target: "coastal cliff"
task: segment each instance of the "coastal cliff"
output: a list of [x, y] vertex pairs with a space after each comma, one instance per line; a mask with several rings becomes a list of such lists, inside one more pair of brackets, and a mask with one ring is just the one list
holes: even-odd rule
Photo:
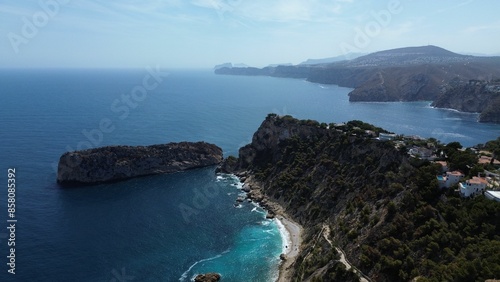
[[489, 122], [500, 123], [500, 80], [487, 81], [481, 80], [470, 80], [466, 82], [457, 80], [454, 82], [452, 87], [437, 98], [432, 104], [432, 106], [440, 108], [449, 108], [464, 112], [480, 113], [479, 121], [483, 122]]
[[[373, 138], [373, 134], [386, 133], [383, 129], [358, 121], [352, 121], [345, 124], [325, 124], [310, 120], [297, 120], [290, 116], [278, 116], [270, 113], [255, 133], [251, 143], [240, 149], [238, 158], [228, 157], [219, 168], [224, 172], [250, 175], [253, 181], [249, 193], [252, 198], [263, 202], [266, 207], [268, 200], [280, 205], [291, 218], [303, 226], [303, 243], [297, 258], [288, 266], [293, 273], [291, 281], [352, 281], [408, 281], [417, 277], [434, 281], [477, 281], [500, 274], [500, 268], [494, 263], [500, 250], [496, 233], [500, 228], [496, 219], [500, 214], [500, 209], [495, 202], [481, 199], [466, 202], [452, 192], [446, 193], [439, 190], [435, 175], [441, 171], [439, 165], [409, 157], [406, 146], [390, 141], [381, 141]], [[474, 263], [482, 264], [481, 268], [472, 269], [474, 258], [482, 258]], [[469, 260], [465, 259], [469, 251], [477, 253]], [[479, 207], [486, 213], [477, 214], [473, 211]], [[259, 186], [258, 191], [254, 191], [254, 186]], [[476, 238], [467, 242], [466, 238]]]
[[[349, 60], [308, 65], [282, 66], [259, 68], [222, 67], [215, 70], [215, 74], [244, 75], [256, 75], [305, 79], [311, 82], [325, 84], [334, 84], [344, 87], [354, 88], [349, 94], [349, 102], [382, 102], [405, 101], [433, 101], [442, 97], [444, 93], [452, 88], [452, 81], [458, 78], [465, 80], [486, 80], [492, 77], [500, 77], [500, 57], [479, 57], [457, 54], [435, 46], [421, 46], [394, 49], [377, 52]], [[495, 122], [498, 118], [498, 114], [492, 106], [490, 111], [479, 119], [483, 122]]]
[[78, 185], [85, 185], [129, 179], [130, 178], [163, 173], [172, 173], [189, 169], [219, 164], [223, 160], [222, 149], [215, 145], [203, 142], [191, 143], [193, 142], [182, 142], [148, 146], [110, 146], [79, 151], [69, 152], [64, 153], [59, 159], [57, 181], [61, 185], [65, 186]]

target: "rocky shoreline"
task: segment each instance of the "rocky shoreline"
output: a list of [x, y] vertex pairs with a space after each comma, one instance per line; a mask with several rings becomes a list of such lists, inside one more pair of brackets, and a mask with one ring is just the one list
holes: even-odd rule
[[264, 194], [262, 186], [255, 178], [251, 172], [245, 171], [234, 173], [240, 180], [243, 184], [242, 190], [247, 193], [247, 198], [254, 202], [267, 211], [266, 218], [279, 220], [289, 234], [290, 246], [287, 246], [287, 252], [280, 255], [281, 262], [279, 269], [279, 276], [277, 281], [280, 282], [291, 281], [294, 270], [294, 264], [297, 257], [301, 250], [303, 229], [301, 225], [296, 222], [289, 216], [281, 205]]

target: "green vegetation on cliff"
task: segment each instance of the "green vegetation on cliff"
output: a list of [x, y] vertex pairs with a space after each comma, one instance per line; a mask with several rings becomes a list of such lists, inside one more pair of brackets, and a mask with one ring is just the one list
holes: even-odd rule
[[[240, 149], [239, 159], [233, 159], [225, 167], [234, 170], [251, 170], [261, 182], [265, 193], [282, 205], [291, 216], [306, 228], [303, 249], [295, 264], [295, 281], [355, 281], [359, 279], [353, 269], [347, 270], [339, 260], [338, 246], [345, 251], [350, 262], [374, 281], [407, 281], [419, 276], [419, 281], [479, 281], [500, 276], [500, 203], [488, 200], [481, 196], [471, 199], [462, 199], [452, 190], [439, 190], [436, 175], [440, 173], [440, 165], [411, 159], [403, 148], [398, 149], [392, 141], [382, 142], [364, 134], [365, 130], [384, 131], [370, 125], [357, 121], [340, 126], [320, 124], [313, 121], [300, 121], [288, 116], [284, 117], [269, 115], [255, 134], [252, 143]], [[453, 143], [441, 148], [454, 158], [452, 166], [462, 166], [463, 157], [467, 160], [469, 152], [462, 152]]]

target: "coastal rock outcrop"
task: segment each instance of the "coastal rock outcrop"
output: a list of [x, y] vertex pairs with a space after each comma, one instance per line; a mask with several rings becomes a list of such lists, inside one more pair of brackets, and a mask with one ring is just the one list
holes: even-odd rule
[[[417, 140], [400, 136], [398, 140], [386, 141], [375, 139], [366, 131], [381, 133], [383, 129], [358, 121], [351, 121], [344, 124], [323, 124], [309, 120], [297, 120], [292, 117], [270, 114], [255, 133], [250, 144], [240, 149], [238, 158], [230, 158], [220, 167], [239, 175], [244, 172], [248, 184], [252, 184], [248, 197], [256, 201], [269, 211], [269, 202], [275, 203], [304, 228], [302, 244], [297, 257], [292, 259], [285, 257], [295, 281], [361, 281], [409, 281], [417, 277], [427, 278], [438, 281], [483, 281], [499, 273], [497, 259], [500, 248], [497, 237], [499, 206], [483, 197], [475, 199], [463, 199], [452, 190], [446, 191], [438, 188], [437, 174], [442, 173], [441, 165], [409, 156], [407, 145], [418, 141], [422, 146], [429, 146], [429, 140]], [[481, 267], [474, 267], [480, 255], [483, 259]], [[469, 255], [478, 252], [475, 261], [467, 259]], [[440, 150], [451, 149], [443, 145]], [[467, 238], [479, 238], [475, 242]]]
[[481, 113], [479, 119], [480, 122], [500, 123], [500, 97], [499, 97], [489, 103], [489, 104]]
[[355, 89], [349, 93], [349, 99], [351, 102], [364, 101], [374, 101], [378, 102], [397, 101], [407, 101], [430, 100], [434, 99], [440, 92], [440, 82], [435, 81], [432, 76], [442, 77], [438, 68], [427, 67], [424, 74], [422, 69], [418, 67], [388, 67], [384, 68], [375, 68], [365, 72], [371, 76], [366, 78], [360, 78], [361, 84]]
[[449, 108], [464, 112], [480, 113], [479, 121], [484, 122], [489, 122], [500, 123], [500, 80], [487, 81], [481, 80], [470, 80], [466, 82], [458, 80], [453, 82], [453, 86], [437, 98], [432, 104], [432, 106], [440, 108]]
[[[238, 169], [244, 169], [257, 162], [259, 162], [267, 158], [279, 159], [279, 153], [276, 149], [279, 145], [293, 137], [308, 139], [330, 133], [325, 129], [326, 125], [321, 126], [318, 122], [310, 120], [306, 120], [298, 122], [293, 117], [289, 116], [280, 117], [271, 113], [264, 121], [259, 128], [254, 134], [252, 139], [252, 143], [239, 149], [239, 161], [236, 165]], [[235, 160], [227, 160], [233, 163], [232, 166], [234, 170], [235, 164]], [[231, 165], [223, 164], [224, 167], [231, 167]]]
[[[376, 217], [384, 219], [387, 209], [387, 202], [375, 204], [377, 197], [396, 192], [378, 189], [376, 193], [373, 187], [389, 187], [394, 180], [384, 176], [390, 174], [405, 179], [412, 170], [404, 153], [399, 151], [387, 142], [382, 142], [361, 134], [368, 130], [377, 131], [384, 130], [361, 122], [355, 121], [340, 125], [320, 123], [312, 120], [298, 120], [290, 116], [281, 116], [269, 114], [254, 134], [251, 143], [240, 149], [238, 159], [228, 158], [229, 164], [222, 163], [221, 167], [235, 170], [230, 172], [250, 171], [255, 183], [259, 183], [260, 189], [251, 189], [247, 196], [266, 208], [267, 198], [280, 205], [292, 219], [301, 224], [305, 229], [305, 243], [301, 252], [294, 263], [295, 267], [294, 277], [301, 277], [299, 281], [312, 281], [314, 277], [321, 277], [324, 272], [332, 272], [342, 273], [330, 259], [310, 265], [308, 254], [315, 248], [325, 248], [312, 261], [333, 258], [337, 255], [328, 240], [337, 242], [350, 250], [349, 254], [353, 257], [359, 256], [360, 250], [357, 242], [350, 240], [347, 234], [351, 231], [351, 227], [360, 225], [361, 212], [350, 207], [355, 202], [367, 201], [366, 213], [368, 209]], [[322, 225], [324, 220], [342, 224], [343, 230], [335, 225], [332, 238], [322, 236], [316, 228]], [[377, 232], [365, 227], [361, 232], [365, 235]], [[273, 217], [272, 209], [267, 208], [269, 218]], [[343, 278], [357, 275], [344, 273]], [[305, 273], [303, 265], [307, 265]], [[328, 238], [323, 241], [318, 240], [323, 238]], [[347, 279], [343, 281], [355, 281]]]
[[195, 277], [194, 281], [197, 282], [215, 282], [220, 281], [221, 275], [217, 273], [208, 273], [206, 274], [200, 274]]
[[194, 168], [209, 166], [219, 164], [223, 158], [222, 149], [215, 145], [203, 142], [182, 142], [178, 143], [174, 143], [146, 146], [110, 146], [79, 151], [69, 152], [64, 153], [60, 158], [58, 168], [57, 182], [63, 186], [80, 185], [84, 185], [123, 180], [135, 177], [165, 173], [172, 173]]

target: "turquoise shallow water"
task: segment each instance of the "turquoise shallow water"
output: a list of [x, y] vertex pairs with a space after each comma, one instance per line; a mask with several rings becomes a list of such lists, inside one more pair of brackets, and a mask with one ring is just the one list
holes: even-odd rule
[[[232, 207], [239, 192], [232, 177], [217, 178], [212, 167], [181, 173], [140, 178], [118, 183], [73, 189], [62, 189], [56, 185], [55, 165], [61, 153], [89, 142], [99, 146], [120, 144], [143, 145], [180, 141], [207, 141], [222, 146], [225, 155], [236, 155], [238, 148], [250, 142], [253, 134], [268, 113], [286, 114], [327, 122], [340, 122], [356, 119], [367, 121], [395, 132], [437, 138], [445, 142], [458, 141], [467, 146], [493, 139], [500, 135], [500, 126], [476, 123], [477, 115], [430, 108], [427, 102], [403, 103], [349, 103], [347, 95], [350, 89], [309, 83], [301, 80], [260, 77], [215, 76], [209, 71], [173, 71], [132, 106], [123, 102], [122, 95], [129, 95], [143, 80], [147, 70], [0, 70], [1, 103], [0, 122], [0, 183], [7, 183], [7, 168], [16, 167], [17, 189], [16, 193], [18, 225], [16, 236], [17, 273], [14, 277], [7, 274], [6, 259], [1, 264], [0, 281], [178, 281], [203, 271], [221, 271], [225, 281], [242, 281], [243, 277], [252, 277], [252, 281], [269, 281], [276, 273], [277, 260], [282, 247], [276, 223], [268, 221], [249, 202], [239, 209]], [[7, 254], [6, 232], [0, 231], [0, 252], [4, 258]], [[181, 203], [196, 210], [187, 222], [181, 210]], [[6, 210], [7, 192], [5, 188], [0, 194], [0, 210]], [[103, 120], [111, 123], [113, 130], [98, 133]], [[0, 230], [5, 230], [7, 212], [0, 212]], [[126, 118], [115, 106], [126, 106], [129, 112]]]
[[[283, 252], [282, 245], [282, 239], [275, 220], [265, 219], [265, 211], [252, 203], [245, 202], [230, 212], [234, 220], [246, 221], [246, 224], [242, 225], [233, 239], [235, 243], [233, 246], [214, 256], [201, 259], [192, 264], [180, 277], [178, 281], [188, 281], [198, 273], [214, 272], [218, 272], [222, 274], [225, 281], [272, 281], [277, 279], [278, 273], [277, 268], [280, 262], [279, 255]], [[236, 197], [244, 194], [241, 190], [241, 184], [236, 177], [229, 175], [218, 175], [216, 182], [220, 185], [221, 189], [220, 194], [225, 193], [234, 204]], [[217, 195], [218, 202], [224, 195]]]

